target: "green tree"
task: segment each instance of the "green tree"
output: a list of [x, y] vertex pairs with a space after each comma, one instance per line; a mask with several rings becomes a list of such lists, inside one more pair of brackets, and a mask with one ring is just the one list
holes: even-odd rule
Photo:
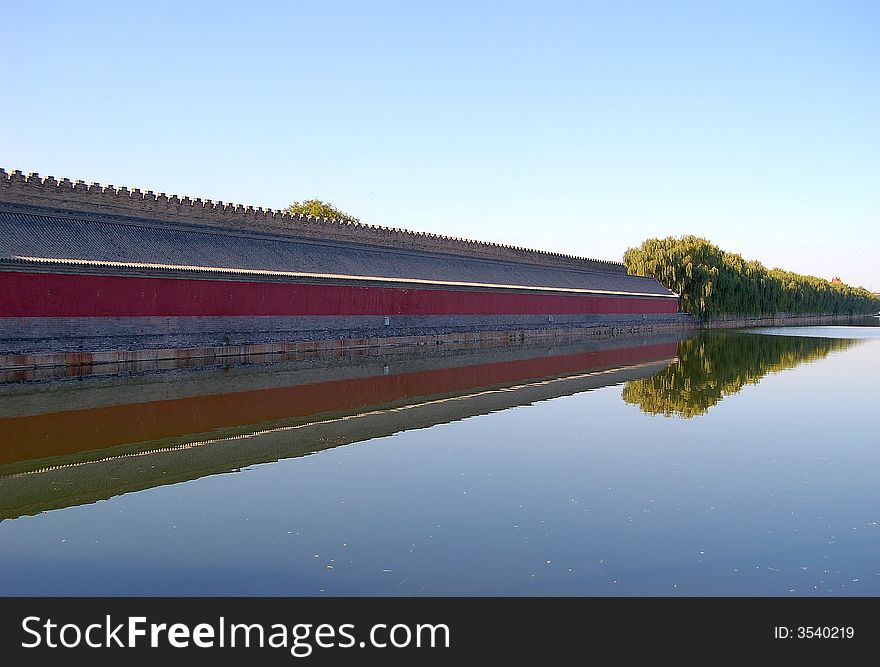
[[331, 203], [322, 201], [318, 199], [311, 199], [300, 202], [296, 200], [283, 211], [292, 215], [331, 218], [346, 222], [355, 223], [359, 222], [359, 219], [334, 207]]
[[703, 320], [726, 316], [767, 316], [779, 313], [840, 315], [874, 314], [880, 311], [880, 298], [863, 288], [856, 288], [810, 276], [801, 275], [779, 269], [768, 269], [758, 262], [746, 260], [738, 254], [726, 252], [704, 239], [694, 236], [647, 239], [640, 247], [627, 249], [623, 260], [630, 274], [654, 277], [665, 286], [679, 294], [682, 309]]

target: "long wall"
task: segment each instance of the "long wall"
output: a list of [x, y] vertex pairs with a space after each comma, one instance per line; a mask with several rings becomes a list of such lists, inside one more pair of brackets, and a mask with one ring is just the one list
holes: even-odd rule
[[273, 344], [321, 340], [392, 341], [410, 337], [481, 333], [633, 327], [681, 326], [676, 296], [652, 279], [627, 275], [620, 264], [558, 254], [322, 219], [298, 218], [278, 212], [63, 181], [0, 172], [0, 360], [22, 355], [52, 358], [59, 353]]
[[384, 286], [273, 283], [116, 275], [83, 275], [59, 273], [5, 272], [0, 275], [0, 308], [6, 317], [285, 317], [432, 316], [544, 315], [668, 314], [676, 312], [676, 301], [645, 296], [552, 293], [537, 291], [405, 288]]

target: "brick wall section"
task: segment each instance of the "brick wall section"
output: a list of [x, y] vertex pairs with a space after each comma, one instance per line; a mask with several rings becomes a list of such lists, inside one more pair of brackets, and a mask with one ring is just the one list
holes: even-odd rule
[[557, 253], [385, 227], [343, 222], [335, 219], [294, 216], [276, 210], [217, 201], [197, 199], [122, 187], [62, 179], [0, 169], [0, 201], [56, 209], [122, 216], [230, 229], [240, 229], [320, 240], [344, 241], [377, 246], [485, 258], [531, 264], [626, 274], [623, 264]]
[[[317, 340], [222, 346], [117, 349], [74, 352], [40, 352], [16, 354], [0, 354], [0, 382], [13, 382], [62, 376], [147, 371], [198, 364], [202, 362], [213, 363], [232, 358], [241, 362], [251, 362], [260, 357], [311, 354], [325, 352], [347, 353], [374, 348], [415, 348], [448, 344], [467, 345], [483, 345], [516, 343], [526, 340], [543, 340], [551, 343], [595, 337], [600, 338], [641, 336], [646, 337], [688, 331], [693, 324], [686, 321], [595, 325], [586, 327], [443, 333], [355, 338], [334, 338]], [[48, 374], [33, 373], [39, 369], [48, 369]], [[67, 369], [59, 374], [54, 369]]]

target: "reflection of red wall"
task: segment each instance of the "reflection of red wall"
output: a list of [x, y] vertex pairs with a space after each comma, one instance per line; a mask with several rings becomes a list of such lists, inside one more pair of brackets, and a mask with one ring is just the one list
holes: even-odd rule
[[22, 417], [0, 419], [0, 464], [36, 459], [219, 429], [330, 412], [341, 412], [390, 403], [399, 400], [461, 392], [501, 384], [506, 384], [672, 357], [678, 350], [675, 342], [640, 347], [606, 350], [576, 354], [361, 378], [243, 392], [86, 409]]
[[443, 315], [676, 313], [678, 300], [672, 298], [609, 297], [578, 295], [513, 293], [507, 292], [301, 284], [66, 274], [0, 272], [0, 317], [184, 316], [419, 315]]

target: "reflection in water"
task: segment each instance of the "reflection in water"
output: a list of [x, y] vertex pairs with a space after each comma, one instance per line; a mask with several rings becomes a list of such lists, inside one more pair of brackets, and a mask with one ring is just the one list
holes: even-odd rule
[[[866, 340], [841, 353], [827, 354], [852, 344], [817, 338], [828, 329], [807, 329], [815, 339], [724, 333], [679, 345], [677, 338], [512, 344], [490, 349], [424, 347], [416, 354], [390, 351], [243, 366], [0, 385], [0, 595], [584, 595], [595, 596], [880, 595], [880, 509], [876, 500], [880, 466], [876, 422], [880, 339]], [[705, 405], [770, 371], [827, 355], [822, 361], [779, 373], [699, 419], [654, 419], [620, 399], [657, 373], [674, 398], [683, 393]], [[841, 338], [871, 337], [850, 326]]]
[[652, 377], [627, 382], [622, 395], [626, 402], [638, 405], [644, 413], [690, 418], [704, 414], [725, 397], [737, 393], [747, 384], [757, 384], [766, 374], [792, 368], [803, 363], [822, 359], [830, 353], [850, 347], [859, 341], [845, 339], [780, 336], [711, 334], [679, 342], [677, 361]]
[[254, 368], [193, 370], [186, 374], [90, 380], [86, 383], [10, 388], [0, 405], [0, 520], [95, 501], [124, 493], [236, 470], [416, 428], [423, 428], [652, 375], [672, 361], [677, 346], [674, 338], [646, 341], [625, 338], [586, 342], [549, 348], [532, 344], [501, 349], [476, 349], [361, 359], [342, 358]]

